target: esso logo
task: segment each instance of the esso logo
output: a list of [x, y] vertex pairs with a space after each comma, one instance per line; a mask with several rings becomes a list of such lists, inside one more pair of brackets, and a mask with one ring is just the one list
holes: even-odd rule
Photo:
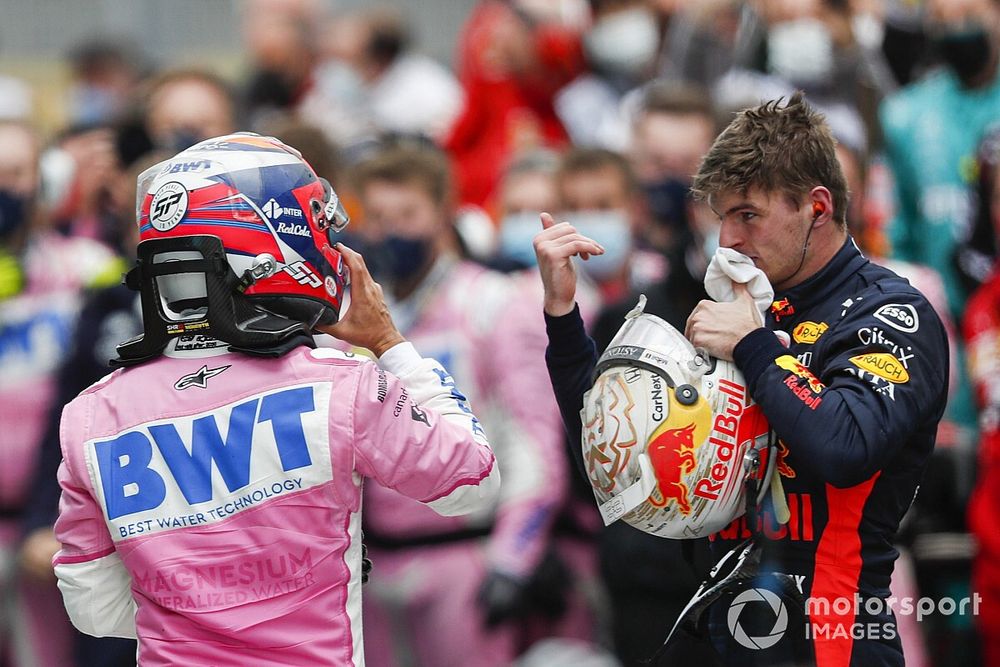
[[888, 304], [881, 307], [874, 313], [874, 317], [893, 328], [905, 333], [915, 333], [919, 328], [919, 318], [917, 313], [913, 306], [908, 304]]
[[172, 181], [160, 187], [153, 196], [149, 212], [149, 221], [153, 228], [159, 231], [167, 231], [177, 226], [183, 218], [187, 210], [188, 202], [188, 195], [187, 190], [180, 182]]

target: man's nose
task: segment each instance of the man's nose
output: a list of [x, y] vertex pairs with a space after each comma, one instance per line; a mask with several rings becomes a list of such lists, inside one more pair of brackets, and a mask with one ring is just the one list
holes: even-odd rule
[[737, 249], [742, 245], [743, 241], [742, 237], [739, 232], [738, 225], [732, 222], [722, 220], [720, 227], [719, 245], [722, 247]]

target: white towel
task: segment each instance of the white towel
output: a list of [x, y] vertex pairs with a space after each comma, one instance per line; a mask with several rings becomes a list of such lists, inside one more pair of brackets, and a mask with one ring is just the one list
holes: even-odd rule
[[716, 302], [727, 302], [735, 299], [734, 283], [747, 284], [750, 292], [763, 318], [773, 302], [774, 292], [764, 272], [755, 266], [750, 258], [730, 248], [719, 247], [706, 271], [704, 282], [707, 293]]
[[[761, 322], [765, 321], [765, 317], [773, 302], [774, 294], [773, 288], [763, 271], [755, 266], [750, 258], [730, 248], [719, 247], [707, 269], [704, 281], [706, 291], [711, 298], [718, 302], [726, 302], [735, 300], [734, 284], [746, 284], [753, 299], [761, 315]], [[781, 342], [787, 347], [789, 343], [787, 334], [783, 332], [775, 332]]]

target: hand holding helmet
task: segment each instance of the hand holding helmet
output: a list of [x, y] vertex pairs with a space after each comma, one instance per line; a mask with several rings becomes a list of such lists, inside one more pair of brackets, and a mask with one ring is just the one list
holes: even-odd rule
[[384, 299], [382, 287], [372, 278], [361, 255], [341, 243], [337, 243], [335, 248], [340, 252], [349, 271], [350, 281], [350, 308], [340, 321], [333, 325], [319, 325], [316, 329], [336, 337], [352, 345], [369, 349], [376, 357], [380, 357], [386, 350], [405, 340], [394, 324]]
[[229, 344], [230, 349], [258, 356], [274, 356], [301, 344], [310, 345], [315, 328], [337, 323], [347, 301], [346, 264], [337, 250], [334, 236], [348, 224], [348, 216], [331, 185], [315, 173], [298, 151], [273, 138], [245, 132], [205, 140], [140, 174], [137, 185], [136, 213], [140, 236], [137, 265], [127, 274], [125, 284], [140, 292], [145, 333], [120, 345], [114, 365], [132, 365], [152, 359], [186, 336], [203, 335]]
[[696, 347], [704, 349], [714, 357], [728, 361], [733, 360], [733, 350], [738, 342], [747, 334], [763, 325], [760, 317], [760, 313], [746, 284], [734, 283], [735, 300], [727, 302], [701, 301], [689, 317], [685, 330], [685, 336]]

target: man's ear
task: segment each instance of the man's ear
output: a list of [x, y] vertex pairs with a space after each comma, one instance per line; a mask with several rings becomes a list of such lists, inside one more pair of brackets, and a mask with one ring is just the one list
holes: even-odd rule
[[821, 226], [834, 219], [835, 214], [832, 195], [828, 189], [824, 186], [816, 186], [810, 191], [809, 196], [811, 202], [813, 227]]

